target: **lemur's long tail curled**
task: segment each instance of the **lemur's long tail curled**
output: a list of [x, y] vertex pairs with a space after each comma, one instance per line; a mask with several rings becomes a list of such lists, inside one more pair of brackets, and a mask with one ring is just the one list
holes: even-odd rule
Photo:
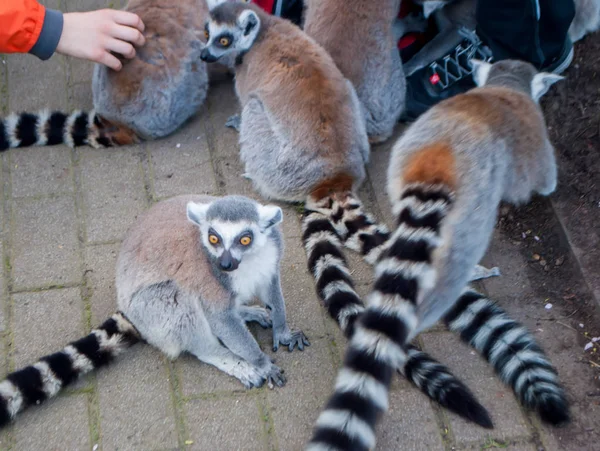
[[461, 339], [477, 350], [493, 367], [501, 379], [512, 388], [517, 397], [525, 407], [535, 410], [545, 422], [558, 426], [569, 421], [569, 409], [564, 390], [559, 381], [557, 373], [531, 334], [520, 324], [512, 319], [496, 304], [481, 294], [471, 289], [467, 289], [459, 300], [445, 316], [444, 321], [449, 329], [459, 334]]
[[[351, 337], [354, 343], [355, 323], [364, 310], [364, 306], [354, 287], [342, 248], [341, 234], [348, 236], [349, 227], [338, 222], [348, 209], [357, 218], [368, 217], [359, 201], [353, 195], [346, 193], [341, 200], [334, 198], [324, 198], [316, 202], [308, 201], [303, 220], [303, 241], [308, 259], [308, 267], [316, 282], [317, 292], [324, 303], [331, 317], [336, 320], [347, 337]], [[315, 443], [339, 446], [345, 444], [351, 447], [341, 449], [360, 449], [360, 443], [351, 437], [342, 438], [335, 426], [336, 421], [343, 421], [345, 410], [358, 410], [362, 413], [339, 427], [345, 430], [351, 429], [352, 423], [364, 431], [361, 415], [372, 416], [379, 410], [387, 408], [387, 396], [383, 390], [386, 382], [391, 376], [386, 369], [380, 370], [381, 366], [371, 355], [359, 356], [351, 349], [351, 353], [358, 359], [345, 367], [341, 372], [336, 385], [336, 395], [317, 427]], [[406, 376], [408, 380], [436, 402], [460, 415], [485, 427], [492, 427], [488, 413], [476, 400], [471, 391], [445, 367], [413, 346], [408, 346], [407, 350], [397, 354], [394, 368]], [[371, 225], [361, 219], [368, 229], [364, 235], [380, 240], [384, 231], [380, 227], [373, 234]], [[375, 240], [368, 238], [362, 248], [372, 250], [381, 246], [381, 241], [372, 246]], [[377, 398], [371, 405], [366, 399], [370, 396]]]
[[65, 144], [71, 147], [88, 145], [97, 148], [117, 146], [132, 144], [141, 141], [135, 132], [125, 125], [109, 121], [91, 112], [74, 111], [71, 115], [60, 112], [42, 111], [35, 114], [30, 113], [12, 114], [5, 118], [0, 120], [0, 152], [11, 148]]
[[0, 382], [0, 427], [4, 427], [14, 419], [16, 415], [31, 405], [40, 403], [55, 396], [65, 387], [75, 381], [79, 377], [96, 369], [106, 365], [125, 350], [140, 340], [136, 328], [119, 312], [114, 314], [100, 326], [85, 337], [71, 343], [59, 352], [43, 357], [34, 364], [9, 374], [4, 381]]
[[[452, 194], [445, 185], [436, 185], [416, 183], [407, 185], [393, 207], [397, 217], [397, 227], [380, 253], [375, 268], [375, 286], [367, 301], [367, 307], [355, 322], [354, 329], [345, 357], [344, 366], [338, 375], [334, 393], [319, 417], [308, 449], [368, 450], [375, 446], [375, 426], [381, 414], [387, 410], [391, 377], [394, 371], [402, 368], [406, 361], [408, 341], [417, 324], [416, 304], [418, 293], [431, 283], [433, 274], [431, 263], [432, 252], [440, 245], [439, 231], [443, 220], [452, 205]], [[482, 406], [478, 412], [480, 424], [491, 426], [491, 421]]]

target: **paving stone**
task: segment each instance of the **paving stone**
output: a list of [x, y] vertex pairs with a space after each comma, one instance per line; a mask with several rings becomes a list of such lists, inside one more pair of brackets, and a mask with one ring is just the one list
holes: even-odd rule
[[284, 369], [288, 381], [285, 387], [267, 391], [269, 414], [273, 421], [278, 445], [277, 449], [281, 451], [302, 449], [310, 437], [315, 422], [328, 397], [333, 389], [335, 375], [327, 340], [312, 340], [311, 346], [303, 352], [295, 352], [291, 353], [281, 350], [273, 354], [276, 358], [277, 365]]
[[316, 293], [314, 281], [307, 268], [305, 252], [299, 241], [297, 244], [287, 245], [284, 257], [281, 263], [281, 271], [282, 289], [286, 303], [286, 314], [291, 328], [303, 330], [310, 339], [324, 336], [325, 332], [321, 302]]
[[67, 105], [66, 80], [64, 69], [64, 56], [55, 54], [49, 61], [41, 61], [33, 55], [20, 55], [12, 54], [6, 56], [8, 68], [9, 104], [10, 111], [18, 112], [23, 111], [35, 112], [43, 108], [56, 109], [65, 109]]
[[403, 390], [390, 393], [389, 409], [377, 429], [377, 449], [390, 451], [402, 449], [407, 451], [414, 450], [444, 450], [443, 441], [436, 423], [433, 411], [428, 400], [416, 390]]
[[255, 396], [249, 396], [245, 394], [240, 394], [236, 396], [216, 399], [197, 399], [187, 402], [185, 407], [186, 421], [189, 438], [192, 443], [185, 449], [198, 450], [267, 450], [267, 443], [260, 412]]
[[121, 2], [113, 0], [66, 0], [66, 8], [65, 10], [70, 12], [89, 11], [106, 8], [108, 7], [113, 8], [119, 8]]
[[529, 431], [521, 410], [511, 389], [504, 385], [494, 373], [492, 368], [469, 347], [461, 343], [455, 335], [450, 333], [426, 333], [421, 336], [426, 351], [446, 365], [472, 390], [476, 397], [489, 412], [494, 424], [493, 431], [487, 430], [466, 421], [452, 413], [445, 411], [458, 444], [463, 444], [471, 442], [483, 442], [486, 438], [491, 437], [502, 440], [529, 437]]
[[[12, 150], [10, 160], [12, 197], [28, 197], [62, 193], [73, 193], [73, 184], [70, 149], [62, 146], [53, 146], [40, 149], [41, 148], [18, 149]], [[39, 164], [42, 157], [44, 164]]]
[[81, 82], [69, 86], [68, 93], [68, 106], [69, 110], [79, 110], [88, 112], [93, 109], [92, 90], [89, 82]]
[[12, 357], [16, 369], [33, 363], [40, 357], [60, 350], [70, 342], [80, 338], [84, 335], [81, 293], [79, 288], [67, 288], [48, 290], [39, 292], [14, 294], [12, 298], [13, 302], [13, 345]]
[[216, 182], [203, 124], [207, 117], [207, 113], [202, 113], [174, 135], [147, 144], [151, 155], [153, 176], [154, 194], [159, 198], [169, 197], [180, 194], [216, 194]]
[[234, 377], [230, 376], [214, 367], [202, 362], [192, 355], [186, 354], [179, 357], [175, 364], [180, 378], [181, 384], [182, 394], [186, 397], [203, 394], [210, 394], [245, 390], [244, 386]]
[[237, 156], [235, 157], [221, 157], [219, 153], [219, 162], [225, 186], [225, 190], [227, 194], [235, 194], [247, 196], [260, 202], [266, 202], [253, 187], [251, 181], [243, 177], [244, 167]]
[[87, 406], [88, 402], [87, 395], [63, 396], [49, 401], [41, 406], [35, 406], [29, 409], [20, 416], [14, 428], [16, 445], [13, 449], [21, 451], [35, 451], [39, 450], [56, 451], [68, 450], [73, 451], [91, 450], [88, 410]]
[[11, 227], [12, 245], [11, 257], [13, 289], [17, 289], [69, 284], [81, 283], [81, 265], [78, 247], [77, 224], [74, 201], [71, 196], [39, 200], [12, 201], [13, 219], [13, 227]]
[[125, 148], [117, 150], [107, 149], [96, 150], [87, 148], [80, 152], [81, 182], [82, 183], [87, 241], [92, 242], [104, 242], [122, 239], [126, 231], [132, 224], [137, 216], [145, 210], [147, 205], [142, 168], [139, 157], [135, 155], [131, 148]]
[[240, 113], [241, 109], [234, 90], [234, 86], [232, 82], [227, 80], [211, 83], [207, 103], [210, 115], [207, 126], [213, 133], [214, 154], [219, 158], [232, 158], [239, 159], [239, 136], [238, 132], [225, 126], [227, 119], [232, 115]]
[[99, 399], [103, 450], [140, 450], [173, 448], [177, 446], [177, 437], [169, 382], [162, 354], [157, 350], [145, 345], [137, 345], [110, 367], [97, 373]]
[[107, 245], [87, 246], [84, 251], [85, 269], [88, 281], [88, 287], [91, 293], [90, 299], [92, 315], [92, 322], [91, 326], [95, 327], [103, 322], [107, 318], [114, 313], [117, 308], [117, 303], [115, 283], [115, 270], [120, 244], [111, 244]]

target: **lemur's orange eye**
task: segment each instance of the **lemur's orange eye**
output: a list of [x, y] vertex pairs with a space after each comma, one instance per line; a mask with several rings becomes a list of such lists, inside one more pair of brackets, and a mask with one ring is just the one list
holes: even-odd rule
[[240, 243], [244, 246], [248, 246], [250, 244], [252, 240], [250, 236], [244, 236], [240, 239]]
[[208, 238], [209, 238], [209, 242], [214, 245], [215, 245], [219, 243], [219, 239], [216, 235], [212, 234], [210, 234]]
[[206, 39], [208, 40], [210, 35], [209, 34], [208, 30], [205, 30], [204, 33]]
[[219, 39], [219, 41], [222, 46], [227, 46], [231, 43], [230, 42], [229, 38], [223, 37]]

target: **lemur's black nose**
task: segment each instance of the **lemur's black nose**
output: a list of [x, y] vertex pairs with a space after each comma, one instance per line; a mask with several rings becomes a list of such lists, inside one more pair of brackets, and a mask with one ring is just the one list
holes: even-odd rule
[[209, 52], [208, 48], [204, 48], [200, 54], [200, 58], [201, 60], [209, 63], [214, 62], [218, 60], [218, 58]]

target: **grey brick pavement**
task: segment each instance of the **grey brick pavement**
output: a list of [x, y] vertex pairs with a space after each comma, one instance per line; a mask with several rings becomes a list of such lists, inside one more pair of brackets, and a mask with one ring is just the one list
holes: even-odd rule
[[[123, 234], [135, 218], [157, 200], [184, 193], [239, 193], [258, 198], [244, 178], [237, 156], [237, 134], [224, 126], [225, 119], [238, 108], [230, 81], [214, 84], [204, 110], [178, 133], [166, 139], [129, 148], [102, 150], [57, 147], [12, 150], [1, 155], [0, 212], [2, 266], [0, 322], [0, 374], [17, 368], [83, 334], [115, 309], [114, 265]], [[286, 246], [282, 280], [291, 324], [305, 331], [313, 343], [304, 353], [279, 351], [275, 356], [290, 380], [284, 389], [245, 391], [237, 381], [186, 355], [172, 363], [151, 347], [138, 346], [111, 368], [89, 376], [55, 400], [22, 415], [16, 425], [0, 433], [0, 450], [92, 450], [157, 450], [188, 449], [300, 450], [329, 391], [344, 350], [344, 339], [319, 304], [305, 266], [298, 213], [294, 207], [284, 206]], [[434, 450], [507, 448], [513, 450], [557, 449], [561, 444], [561, 435], [540, 426], [537, 420], [521, 410], [510, 392], [494, 376], [490, 368], [449, 333], [436, 329], [419, 338], [426, 349], [459, 373], [493, 414], [496, 430], [482, 430], [437, 407], [402, 380], [394, 381], [390, 409], [379, 430], [379, 450]], [[0, 111], [36, 109], [42, 106], [79, 108], [91, 106], [91, 64], [56, 57], [44, 64], [28, 56], [0, 57]], [[504, 278], [487, 281], [484, 286], [512, 313], [531, 327], [542, 342], [558, 330], [571, 346], [549, 354], [569, 376], [569, 352], [576, 342], [574, 333], [552, 323], [537, 328], [533, 304], [521, 304], [524, 293], [538, 297], [534, 308], [541, 309], [539, 288], [530, 285], [524, 256], [509, 246], [507, 237], [498, 234], [487, 258], [489, 263], [503, 267]], [[384, 191], [389, 144], [374, 149], [368, 180], [360, 192], [369, 209], [391, 223]], [[370, 269], [353, 256], [351, 265], [361, 293], [365, 293], [371, 280]], [[46, 2], [70, 10], [103, 6], [106, 0]], [[253, 328], [264, 348], [270, 349], [270, 333]]]

